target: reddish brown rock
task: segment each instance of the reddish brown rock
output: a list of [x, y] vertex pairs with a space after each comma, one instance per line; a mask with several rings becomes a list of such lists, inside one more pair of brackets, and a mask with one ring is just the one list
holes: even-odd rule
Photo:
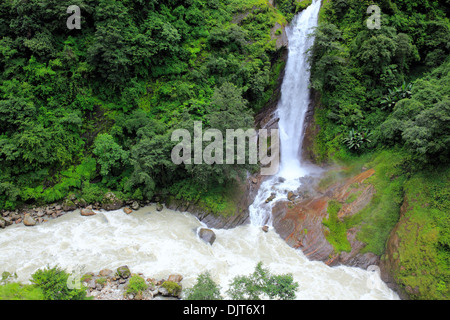
[[92, 216], [96, 214], [93, 210], [89, 209], [82, 209], [80, 213], [81, 213], [82, 216]]

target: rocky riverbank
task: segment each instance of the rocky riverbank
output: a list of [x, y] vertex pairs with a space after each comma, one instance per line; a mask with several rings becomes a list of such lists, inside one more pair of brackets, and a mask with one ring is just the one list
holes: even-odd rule
[[[182, 284], [183, 276], [178, 274], [169, 275], [167, 279], [159, 279], [149, 278], [141, 273], [132, 273], [128, 266], [121, 266], [114, 271], [109, 269], [104, 269], [96, 273], [90, 272], [83, 275], [80, 282], [86, 287], [88, 297], [92, 297], [95, 300], [180, 300], [182, 296]], [[140, 290], [136, 290], [136, 286], [132, 284], [138, 281]]]
[[[55, 203], [40, 207], [33, 207], [29, 208], [25, 207], [12, 211], [4, 210], [0, 211], [0, 229], [15, 225], [23, 224], [24, 225], [30, 227], [45, 223], [51, 220], [56, 219], [70, 212], [80, 210], [80, 213], [84, 216], [95, 215], [94, 210], [100, 210], [111, 211], [123, 209], [125, 213], [130, 214], [142, 207], [149, 205], [151, 201], [123, 201], [119, 199], [111, 192], [110, 192], [104, 196], [109, 200], [102, 204], [98, 203], [88, 204], [85, 201], [72, 198], [67, 199], [60, 203]], [[160, 203], [157, 203], [158, 212], [162, 210], [164, 206]]]

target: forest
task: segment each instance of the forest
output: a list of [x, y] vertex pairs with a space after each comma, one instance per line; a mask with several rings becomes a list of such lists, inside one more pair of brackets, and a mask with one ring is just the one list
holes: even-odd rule
[[[253, 128], [255, 115], [262, 111], [274, 95], [284, 63], [282, 58], [285, 48], [277, 48], [273, 27], [277, 24], [285, 27], [296, 13], [308, 6], [312, 1], [278, 0], [274, 5], [264, 0], [31, 0], [27, 1], [3, 0], [0, 4], [0, 210], [15, 210], [23, 206], [53, 203], [69, 198], [83, 199], [87, 203], [102, 202], [109, 191], [124, 200], [149, 200], [168, 195], [181, 199], [204, 202], [210, 210], [220, 213], [227, 204], [226, 191], [248, 172], [257, 172], [254, 165], [174, 165], [170, 156], [176, 142], [171, 142], [171, 133], [178, 128], [192, 131], [194, 121], [202, 121], [205, 127], [224, 131], [229, 128]], [[321, 100], [313, 119], [320, 128], [313, 147], [316, 162], [346, 164], [361, 161], [370, 162], [386, 171], [386, 181], [379, 182], [383, 190], [378, 210], [384, 205], [399, 208], [405, 195], [416, 196], [419, 205], [415, 208], [422, 224], [440, 232], [431, 239], [424, 239], [432, 248], [431, 258], [439, 275], [431, 280], [437, 289], [427, 297], [439, 299], [448, 294], [450, 243], [450, 171], [449, 167], [450, 145], [450, 29], [448, 0], [323, 0], [318, 29], [313, 30], [315, 42], [310, 52], [311, 72], [311, 88]], [[383, 253], [386, 240], [398, 217], [386, 219], [368, 215], [353, 223], [372, 222], [360, 235], [378, 255]], [[366, 24], [368, 6], [376, 4], [381, 10], [381, 28], [369, 29]], [[69, 30], [66, 25], [70, 4], [81, 8], [81, 28]], [[406, 266], [413, 269], [420, 254], [412, 251]]]
[[[201, 0], [171, 1], [141, 0], [119, 1], [112, 0], [90, 1], [7, 1], [0, 3], [0, 24], [1, 44], [0, 65], [1, 77], [0, 124], [0, 208], [11, 210], [23, 204], [56, 202], [72, 194], [88, 203], [101, 202], [105, 193], [110, 189], [121, 199], [151, 200], [155, 195], [171, 195], [191, 199], [212, 197], [211, 202], [220, 202], [223, 187], [252, 168], [240, 166], [174, 166], [169, 157], [175, 144], [170, 140], [172, 130], [185, 128], [192, 131], [194, 121], [201, 120], [205, 126], [220, 129], [253, 127], [253, 114], [264, 106], [276, 85], [275, 79], [281, 68], [277, 57], [280, 53], [271, 37], [271, 29], [275, 23], [286, 24], [286, 19], [282, 13], [263, 1], [238, 25], [231, 22], [234, 16], [254, 6], [255, 1], [211, 1]], [[81, 10], [81, 29], [69, 30], [66, 25], [68, 5], [78, 5]]]

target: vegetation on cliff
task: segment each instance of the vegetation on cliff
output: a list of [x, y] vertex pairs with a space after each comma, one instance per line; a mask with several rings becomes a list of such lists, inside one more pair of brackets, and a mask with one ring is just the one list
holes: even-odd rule
[[[450, 75], [449, 42], [450, 38], [449, 7], [444, 1], [389, 1], [332, 0], [323, 2], [319, 25], [315, 32], [316, 40], [311, 52], [312, 72], [311, 85], [321, 95], [315, 115], [315, 124], [320, 127], [313, 148], [319, 162], [337, 162], [346, 165], [348, 174], [353, 168], [374, 168], [376, 174], [365, 182], [373, 185], [376, 192], [368, 206], [354, 216], [335, 221], [332, 212], [335, 205], [331, 205], [330, 218], [323, 223], [332, 227], [327, 238], [337, 251], [342, 250], [342, 229], [358, 228], [358, 240], [366, 244], [363, 252], [373, 252], [390, 262], [390, 270], [396, 282], [412, 299], [448, 299], [450, 254], [448, 232], [450, 217], [448, 207], [450, 139]], [[366, 11], [371, 4], [380, 7], [380, 28], [369, 28], [366, 22], [372, 15]]]

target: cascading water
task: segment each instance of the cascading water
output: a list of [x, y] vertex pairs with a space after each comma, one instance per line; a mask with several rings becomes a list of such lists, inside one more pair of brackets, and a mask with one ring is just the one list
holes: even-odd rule
[[[313, 0], [312, 4], [295, 17], [291, 24], [287, 29], [287, 34], [289, 42], [289, 51], [284, 80], [281, 89], [281, 98], [276, 113], [279, 120], [280, 144], [280, 165], [278, 173], [265, 181], [261, 186], [254, 202], [250, 207], [250, 216], [252, 224], [259, 226], [272, 224], [271, 217], [272, 206], [279, 200], [286, 198], [288, 192], [296, 190], [300, 184], [299, 178], [315, 172], [301, 163], [301, 153], [303, 137], [304, 120], [310, 101], [309, 79], [310, 81], [309, 65], [307, 59], [307, 52], [314, 42], [314, 38], [309, 36], [313, 28], [317, 26], [318, 16], [321, 4], [321, 0]], [[266, 204], [266, 200], [272, 196], [272, 200]]]

